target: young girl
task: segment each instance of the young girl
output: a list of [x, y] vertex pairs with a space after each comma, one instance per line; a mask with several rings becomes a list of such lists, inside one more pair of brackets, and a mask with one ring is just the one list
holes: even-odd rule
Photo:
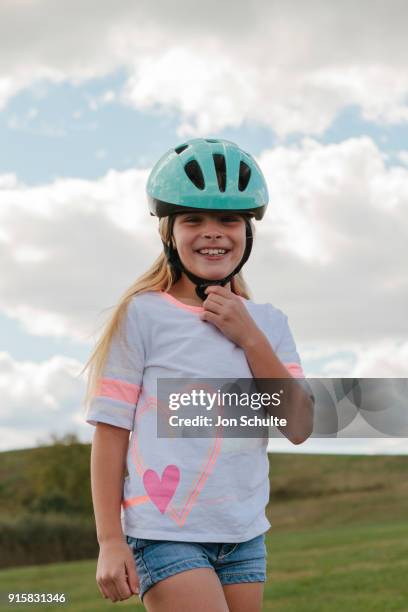
[[88, 409], [86, 421], [96, 427], [92, 445], [91, 467], [92, 493], [100, 551], [96, 578], [101, 594], [115, 602], [138, 593], [148, 611], [256, 612], [261, 609], [266, 571], [265, 533], [271, 526], [265, 514], [269, 496], [267, 438], [164, 438], [157, 435], [157, 380], [163, 378], [298, 378], [290, 404], [291, 426], [281, 430], [296, 445], [311, 434], [313, 405], [296, 348], [285, 313], [269, 304], [257, 304], [249, 299], [249, 293], [240, 270], [252, 252], [253, 219], [262, 220], [269, 197], [265, 180], [254, 158], [230, 141], [193, 139], [167, 152], [155, 165], [148, 180], [147, 190], [151, 214], [159, 217], [159, 228], [164, 250], [149, 270], [133, 284], [121, 299], [85, 367], [90, 366], [86, 402]]

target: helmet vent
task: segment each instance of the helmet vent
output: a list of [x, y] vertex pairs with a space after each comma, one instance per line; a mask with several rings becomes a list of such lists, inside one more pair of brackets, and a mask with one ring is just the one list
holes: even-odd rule
[[188, 144], [184, 144], [182, 145], [181, 145], [174, 149], [177, 154], [181, 154], [184, 150], [188, 148], [189, 145]]
[[212, 139], [206, 139], [206, 142], [211, 143], [218, 143], [218, 140]]
[[203, 174], [200, 166], [197, 161], [193, 159], [187, 163], [184, 167], [185, 172], [189, 178], [198, 189], [203, 190], [205, 187], [205, 183]]
[[213, 154], [213, 158], [217, 177], [218, 185], [221, 192], [225, 192], [226, 184], [226, 165], [225, 158], [223, 154]]
[[238, 187], [240, 191], [244, 191], [248, 185], [251, 175], [251, 171], [250, 167], [244, 162], [242, 161], [240, 162], [239, 175], [239, 180]]

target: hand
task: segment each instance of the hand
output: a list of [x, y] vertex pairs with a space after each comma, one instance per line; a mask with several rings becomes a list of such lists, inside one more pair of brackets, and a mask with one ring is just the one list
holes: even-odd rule
[[129, 598], [134, 594], [139, 594], [139, 579], [137, 575], [135, 562], [131, 548], [122, 538], [119, 538], [100, 543], [100, 550], [97, 568], [96, 580], [100, 591], [105, 598], [109, 598], [113, 602], [124, 600]]
[[201, 320], [211, 322], [227, 337], [236, 344], [244, 348], [245, 344], [249, 338], [253, 338], [261, 333], [259, 329], [239, 297], [228, 288], [217, 285], [213, 285], [206, 288], [207, 297], [203, 304], [204, 312], [200, 314]]

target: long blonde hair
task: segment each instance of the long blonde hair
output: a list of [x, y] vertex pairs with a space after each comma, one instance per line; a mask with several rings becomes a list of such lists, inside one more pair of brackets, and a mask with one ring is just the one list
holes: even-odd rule
[[[89, 369], [86, 392], [83, 402], [86, 411], [93, 398], [97, 395], [98, 383], [102, 375], [109, 351], [112, 339], [116, 333], [122, 333], [122, 323], [127, 311], [128, 304], [135, 295], [150, 291], [168, 291], [176, 281], [176, 274], [168, 262], [163, 251], [149, 269], [134, 282], [125, 292], [119, 300], [110, 316], [103, 326], [102, 332], [89, 358], [80, 374], [81, 376], [85, 370]], [[231, 288], [232, 292], [247, 299], [251, 299], [250, 291], [243, 277], [242, 270], [231, 279]], [[172, 233], [173, 219], [169, 217], [161, 217], [159, 221], [159, 233], [162, 240], [168, 245], [173, 240]], [[255, 226], [250, 218], [253, 235], [255, 235]]]

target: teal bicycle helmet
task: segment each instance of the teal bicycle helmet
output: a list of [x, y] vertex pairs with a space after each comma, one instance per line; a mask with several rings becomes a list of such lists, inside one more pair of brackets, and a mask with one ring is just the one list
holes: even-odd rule
[[188, 141], [166, 152], [153, 167], [147, 182], [147, 192], [150, 214], [159, 217], [169, 216], [173, 223], [175, 214], [191, 211], [224, 211], [240, 213], [244, 216], [246, 224], [246, 248], [240, 263], [226, 278], [214, 280], [204, 279], [187, 270], [179, 258], [177, 250], [163, 242], [164, 251], [168, 260], [178, 279], [183, 271], [196, 285], [196, 293], [203, 300], [207, 297], [204, 291], [207, 286], [217, 284], [224, 286], [237, 274], [249, 257], [252, 247], [252, 231], [249, 220], [250, 216], [260, 221], [264, 215], [268, 204], [268, 189], [262, 172], [254, 158], [234, 143], [227, 140], [196, 138]]

